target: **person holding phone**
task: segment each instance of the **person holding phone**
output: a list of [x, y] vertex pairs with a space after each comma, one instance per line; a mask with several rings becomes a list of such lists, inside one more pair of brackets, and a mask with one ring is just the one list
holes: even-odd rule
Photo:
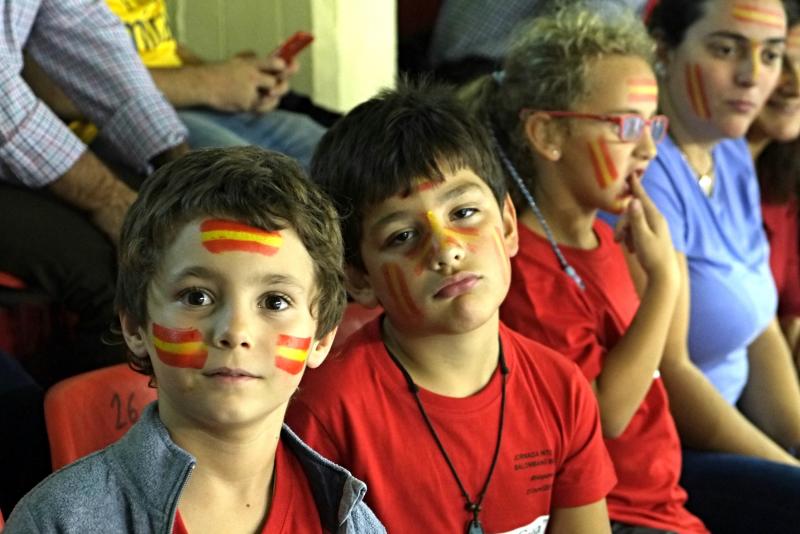
[[[189, 143], [193, 148], [253, 145], [278, 151], [295, 158], [307, 168], [318, 141], [326, 129], [305, 115], [277, 108], [289, 89], [291, 77], [300, 69], [297, 60], [286, 61], [275, 53], [259, 55], [251, 51], [242, 51], [224, 60], [213, 62], [203, 60], [177, 41], [170, 29], [166, 0], [105, 0], [109, 7], [123, 22], [143, 62], [150, 72], [157, 86], [175, 108], [189, 131]], [[63, 119], [78, 120], [83, 118], [54, 84], [44, 77], [35, 65], [27, 65], [28, 80], [38, 88], [41, 97], [55, 107]], [[96, 135], [95, 127], [82, 121], [72, 126], [86, 142]]]

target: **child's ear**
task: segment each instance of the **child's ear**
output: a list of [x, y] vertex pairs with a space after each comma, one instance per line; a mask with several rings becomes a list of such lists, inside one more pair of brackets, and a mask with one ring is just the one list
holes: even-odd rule
[[142, 357], [147, 356], [147, 349], [145, 341], [145, 334], [138, 322], [128, 312], [122, 311], [119, 314], [123, 337], [128, 347], [135, 356]]
[[367, 308], [374, 308], [380, 305], [372, 287], [368, 274], [361, 268], [348, 264], [345, 267], [346, 280], [345, 284], [348, 294], [358, 303]]
[[510, 194], [506, 194], [502, 210], [503, 236], [505, 247], [509, 257], [514, 257], [517, 253], [519, 248], [518, 239], [518, 231], [516, 210], [512, 200]]
[[307, 359], [307, 367], [311, 368], [315, 368], [322, 364], [332, 348], [336, 333], [337, 333], [338, 327], [334, 327], [331, 331], [323, 336], [319, 340], [315, 340]]
[[554, 162], [560, 160], [562, 156], [562, 146], [565, 140], [564, 131], [557, 122], [551, 116], [544, 112], [532, 112], [525, 120], [525, 131], [529, 146], [535, 154], [547, 160]]

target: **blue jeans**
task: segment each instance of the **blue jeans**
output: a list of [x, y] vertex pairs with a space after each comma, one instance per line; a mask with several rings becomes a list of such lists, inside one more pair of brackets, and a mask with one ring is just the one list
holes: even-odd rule
[[189, 131], [189, 143], [192, 148], [254, 145], [283, 153], [296, 159], [308, 170], [313, 153], [319, 140], [325, 132], [325, 128], [303, 114], [278, 109], [261, 115], [249, 113], [226, 113], [203, 109], [184, 109], [178, 111], [178, 115]]
[[687, 508], [702, 519], [711, 532], [723, 534], [754, 533], [758, 532], [781, 533], [800, 532], [800, 468], [794, 467], [756, 458], [733, 454], [697, 451], [684, 449], [681, 484], [688, 493]]

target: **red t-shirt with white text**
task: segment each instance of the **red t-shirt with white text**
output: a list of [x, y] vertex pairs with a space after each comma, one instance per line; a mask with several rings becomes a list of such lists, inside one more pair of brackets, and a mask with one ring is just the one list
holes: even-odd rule
[[[322, 533], [323, 531], [318, 511], [307, 479], [299, 462], [291, 451], [279, 442], [276, 452], [273, 495], [269, 511], [261, 532], [263, 534], [271, 534], [284, 533], [288, 534], [305, 533]], [[189, 534], [180, 514], [177, 510], [172, 534]]]
[[[560, 246], [565, 257], [583, 279], [586, 289], [582, 292], [561, 267], [548, 241], [519, 223], [519, 253], [512, 261], [512, 281], [509, 294], [501, 308], [501, 317], [511, 327], [567, 356], [580, 366], [588, 380], [593, 381], [600, 374], [607, 351], [614, 347], [627, 330], [640, 304], [622, 250], [613, 240], [613, 230], [606, 224], [597, 220], [594, 230], [600, 245], [591, 251]], [[667, 393], [657, 372], [650, 389], [622, 435], [605, 441], [614, 464], [619, 482], [607, 498], [610, 518], [624, 523], [687, 533], [707, 533], [701, 521], [683, 507], [688, 495], [678, 484], [681, 468], [681, 449], [679, 439], [669, 408]]]
[[[433, 438], [404, 379], [383, 345], [378, 317], [350, 336], [341, 351], [318, 369], [308, 370], [288, 410], [286, 421], [307, 443], [326, 457], [343, 466], [368, 485], [366, 501], [390, 532], [462, 532], [471, 518], [457, 484]], [[512, 532], [523, 527], [544, 529], [552, 508], [585, 505], [603, 499], [616, 481], [601, 435], [597, 405], [590, 387], [575, 365], [556, 353], [501, 326], [500, 337], [508, 370], [506, 407], [500, 455], [479, 516], [486, 532]], [[422, 403], [472, 500], [482, 488], [494, 454], [498, 430], [502, 381], [499, 369], [480, 392], [465, 398], [450, 398], [420, 389]]]

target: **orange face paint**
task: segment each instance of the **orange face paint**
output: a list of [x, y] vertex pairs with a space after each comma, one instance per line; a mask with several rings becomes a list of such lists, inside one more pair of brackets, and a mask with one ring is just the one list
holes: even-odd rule
[[597, 138], [599, 139], [587, 141], [591, 160], [597, 182], [600, 188], [604, 189], [614, 183], [618, 178], [618, 172], [610, 155], [607, 144], [603, 138]]
[[152, 328], [153, 342], [157, 356], [165, 364], [173, 367], [201, 369], [204, 367], [208, 353], [207, 347], [203, 341], [202, 333], [195, 329], [173, 329], [153, 323]]
[[401, 267], [394, 263], [387, 263], [382, 266], [382, 272], [389, 292], [392, 299], [396, 304], [402, 313], [409, 317], [421, 318], [422, 314], [420, 310], [414, 302], [411, 296]]
[[238, 252], [251, 252], [270, 256], [275, 254], [282, 245], [282, 238], [279, 232], [270, 232], [236, 222], [223, 220], [207, 220], [202, 222], [200, 228], [202, 245], [209, 251], [213, 253]]
[[301, 338], [283, 334], [278, 336], [277, 347], [275, 359], [275, 366], [280, 369], [290, 374], [295, 375], [299, 373], [303, 368], [307, 359], [311, 341], [311, 337]]
[[508, 263], [508, 258], [504, 243], [502, 231], [499, 227], [493, 227], [493, 242], [495, 253], [501, 266], [502, 271], [504, 274], [504, 281], [508, 280], [508, 275], [510, 271], [510, 267]]
[[711, 115], [706, 94], [700, 65], [694, 64], [687, 64], [685, 68], [686, 87], [688, 96], [693, 109], [697, 116], [705, 120], [711, 119]]
[[658, 92], [658, 88], [656, 80], [652, 78], [628, 78], [626, 82], [628, 89], [628, 101], [632, 103], [653, 103], [657, 102]]
[[445, 246], [465, 247], [469, 250], [474, 251], [474, 246], [470, 243], [478, 237], [478, 233], [477, 229], [469, 228], [445, 228], [435, 213], [428, 211], [426, 215], [431, 231], [427, 237], [416, 247], [412, 250], [406, 253], [405, 257], [418, 262], [415, 268], [415, 275], [420, 276], [424, 270], [427, 263], [430, 259], [431, 255], [439, 251]]
[[800, 27], [796, 27], [787, 34], [786, 48], [787, 54], [795, 57], [800, 56]]
[[774, 9], [764, 8], [755, 4], [747, 4], [743, 3], [734, 5], [732, 12], [733, 18], [740, 22], [761, 25], [773, 28], [783, 29], [785, 26], [785, 17], [782, 11]]

